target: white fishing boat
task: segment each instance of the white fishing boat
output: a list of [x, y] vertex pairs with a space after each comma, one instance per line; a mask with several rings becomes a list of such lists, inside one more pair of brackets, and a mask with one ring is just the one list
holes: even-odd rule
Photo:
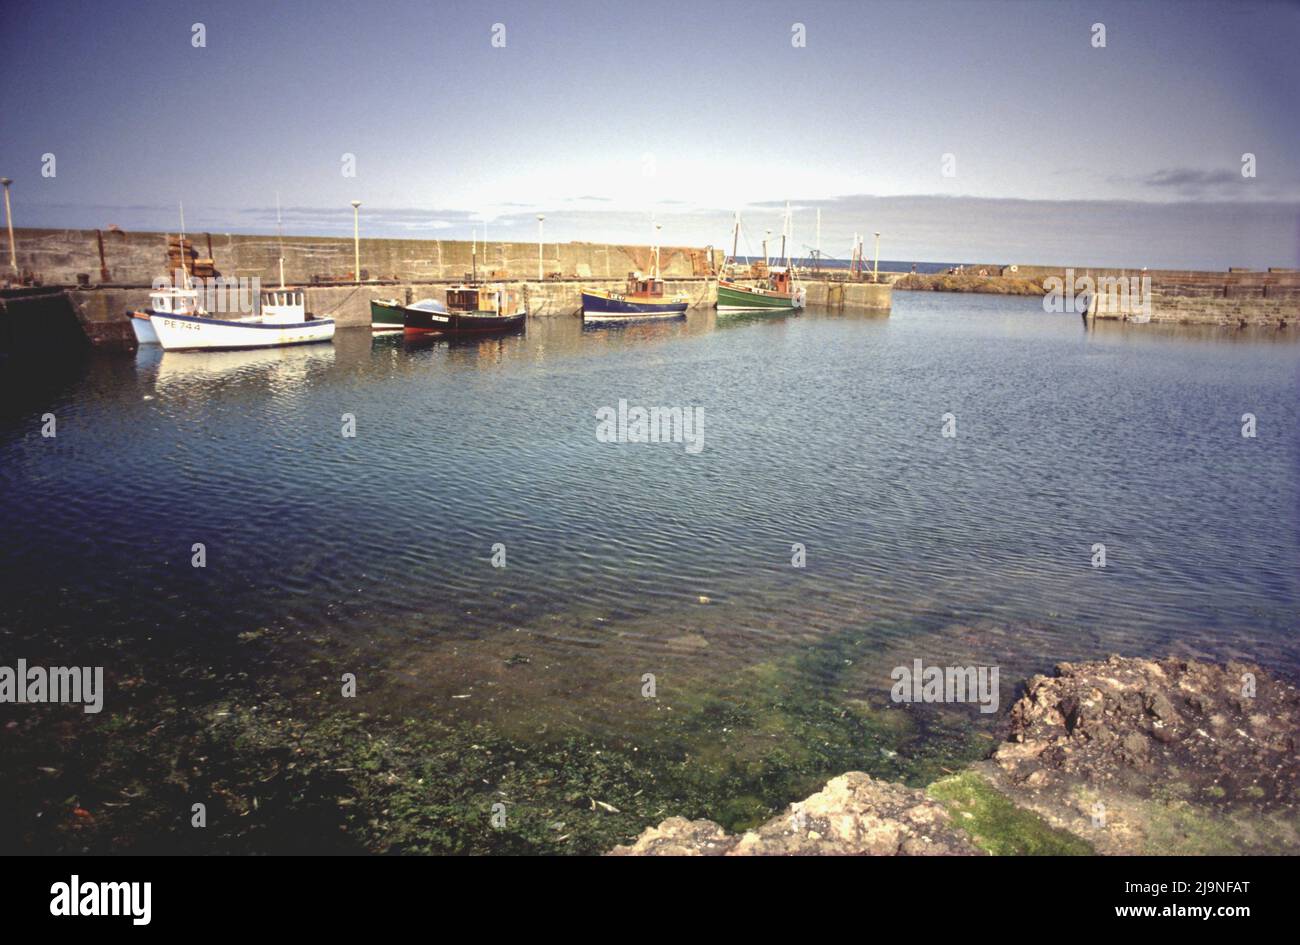
[[333, 319], [316, 317], [306, 312], [303, 290], [285, 290], [264, 293], [261, 300], [260, 313], [237, 319], [227, 319], [179, 313], [157, 314], [149, 319], [164, 351], [227, 350], [276, 347], [331, 341], [334, 335], [335, 324]]
[[129, 312], [131, 326], [138, 344], [143, 345], [160, 343], [152, 321], [154, 316], [180, 315], [197, 316], [206, 315], [199, 302], [200, 294], [197, 289], [167, 287], [150, 293], [150, 303], [148, 308], [142, 311], [133, 311]]

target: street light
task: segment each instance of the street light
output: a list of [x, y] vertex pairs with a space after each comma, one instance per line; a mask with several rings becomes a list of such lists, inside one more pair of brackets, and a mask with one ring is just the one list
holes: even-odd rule
[[6, 218], [9, 242], [11, 266], [15, 275], [19, 274], [16, 259], [16, 252], [10, 204], [9, 189], [13, 179], [5, 177], [0, 178], [0, 182], [3, 186]]
[[361, 282], [361, 277], [359, 261], [359, 208], [361, 205], [361, 201], [353, 199], [350, 203], [354, 210], [354, 277], [357, 282]]
[[544, 281], [543, 250], [544, 242], [543, 233], [544, 235], [544, 214], [538, 214], [537, 218], [539, 225], [538, 273], [539, 282]]
[[878, 281], [879, 244], [880, 232], [874, 232], [875, 240], [875, 261], [873, 269], [873, 283]]

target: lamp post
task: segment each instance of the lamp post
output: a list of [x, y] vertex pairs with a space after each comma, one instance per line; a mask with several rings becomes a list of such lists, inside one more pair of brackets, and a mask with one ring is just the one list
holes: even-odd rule
[[879, 244], [880, 232], [874, 232], [875, 240], [875, 259], [873, 269], [873, 283], [878, 281]]
[[354, 210], [354, 277], [357, 282], [361, 282], [361, 277], [359, 261], [359, 208], [361, 205], [361, 201], [353, 199], [350, 203]]
[[16, 276], [18, 273], [18, 268], [16, 260], [16, 252], [9, 194], [9, 188], [13, 180], [5, 176], [4, 178], [0, 178], [0, 182], [3, 186], [6, 218], [9, 242], [11, 267]]
[[544, 245], [544, 214], [538, 214], [537, 218], [539, 225], [538, 265], [538, 276], [539, 282], [544, 281], [543, 247]]

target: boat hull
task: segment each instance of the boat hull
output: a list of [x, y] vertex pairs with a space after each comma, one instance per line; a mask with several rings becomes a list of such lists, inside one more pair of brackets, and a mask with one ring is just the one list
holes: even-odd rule
[[130, 312], [129, 317], [132, 329], [138, 345], [158, 345], [160, 341], [151, 321], [152, 312]]
[[165, 351], [232, 350], [276, 347], [332, 341], [335, 326], [333, 319], [315, 319], [299, 322], [264, 322], [230, 321], [211, 318], [169, 314], [154, 314], [150, 320], [162, 347]]
[[793, 311], [796, 307], [796, 301], [793, 295], [772, 290], [721, 282], [717, 286], [717, 310], [723, 314], [735, 312], [783, 312]]
[[638, 320], [680, 318], [685, 317], [688, 301], [681, 299], [653, 301], [611, 294], [582, 291], [583, 320], [590, 322], [622, 322]]
[[406, 332], [412, 334], [424, 334], [433, 333], [454, 335], [504, 333], [518, 330], [524, 327], [526, 316], [524, 312], [508, 316], [501, 316], [485, 312], [440, 312], [410, 308], [403, 308], [403, 327]]
[[400, 331], [404, 329], [404, 314], [402, 304], [394, 300], [371, 300], [370, 307], [373, 332]]

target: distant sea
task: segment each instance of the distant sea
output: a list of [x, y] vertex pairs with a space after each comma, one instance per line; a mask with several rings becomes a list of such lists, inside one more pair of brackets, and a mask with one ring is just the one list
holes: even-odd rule
[[[960, 265], [969, 267], [977, 265], [987, 265], [987, 262], [978, 264], [971, 263], [943, 262], [901, 261], [880, 259], [879, 266], [880, 271], [897, 272], [910, 272], [914, 265], [918, 273], [939, 273]], [[820, 264], [823, 269], [846, 270], [850, 265], [850, 259], [821, 258]], [[758, 257], [740, 256], [737, 260], [745, 265], [757, 261]], [[812, 267], [813, 260], [809, 258], [798, 258], [796, 265]], [[868, 257], [865, 261], [865, 269], [873, 268], [874, 261]]]

